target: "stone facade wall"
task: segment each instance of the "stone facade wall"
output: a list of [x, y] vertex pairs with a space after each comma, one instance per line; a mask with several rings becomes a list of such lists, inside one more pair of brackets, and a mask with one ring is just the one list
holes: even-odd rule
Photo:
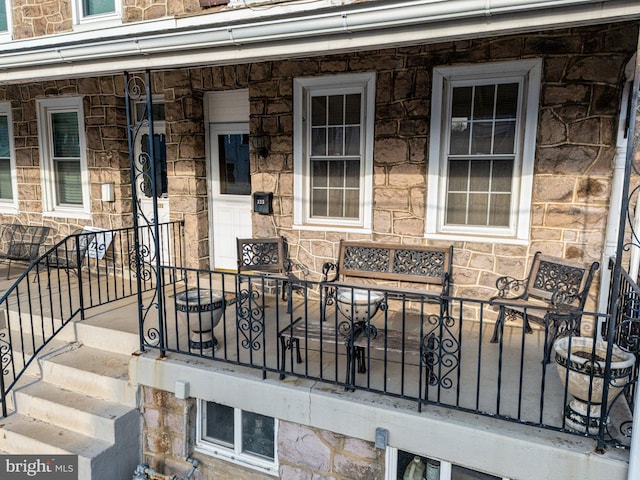
[[[185, 456], [190, 455], [201, 462], [194, 476], [194, 480], [267, 480], [275, 477], [222, 460], [192, 451], [195, 425], [195, 399], [179, 400], [171, 393], [144, 387], [143, 422], [143, 444], [142, 461], [158, 472], [183, 477], [192, 466], [184, 461]], [[376, 449], [372, 443], [280, 420], [278, 427], [277, 450], [279, 466], [279, 478], [290, 480], [322, 479], [331, 480], [384, 480], [384, 450]], [[188, 418], [189, 430], [185, 432], [185, 418]]]
[[[310, 279], [319, 279], [322, 263], [336, 259], [339, 240], [343, 238], [414, 244], [429, 242], [448, 246], [448, 241], [425, 241], [424, 234], [431, 101], [432, 67], [541, 57], [543, 66], [529, 245], [523, 246], [493, 242], [455, 241], [454, 246], [454, 294], [485, 299], [494, 294], [496, 277], [506, 274], [523, 278], [535, 251], [586, 261], [600, 260], [606, 223], [624, 65], [636, 48], [637, 26], [629, 24], [585, 28], [354, 53], [348, 53], [234, 66], [198, 68], [153, 72], [153, 91], [165, 100], [171, 220], [184, 219], [187, 266], [207, 269], [209, 261], [208, 193], [203, 98], [208, 91], [248, 88], [250, 100], [250, 132], [263, 131], [271, 140], [269, 157], [263, 159], [251, 152], [252, 190], [274, 192], [274, 215], [253, 215], [253, 236], [286, 236], [294, 261], [310, 267]], [[300, 77], [376, 71], [373, 199], [373, 233], [368, 235], [326, 231], [302, 231], [293, 229], [293, 78]], [[93, 217], [88, 223], [107, 228], [132, 224], [123, 79], [119, 76], [51, 81], [0, 87], [0, 101], [12, 101], [21, 221], [41, 223], [41, 189], [35, 99], [73, 94], [84, 96]], [[116, 203], [100, 202], [100, 184], [107, 181], [116, 183]], [[74, 220], [45, 218], [62, 235], [77, 227]]]
[[[324, 261], [336, 259], [339, 238], [405, 243], [423, 243], [431, 102], [431, 73], [434, 66], [536, 58], [542, 58], [543, 65], [530, 236], [531, 240], [527, 246], [507, 245], [497, 239], [495, 243], [454, 242], [454, 281], [456, 295], [486, 298], [494, 294], [496, 277], [507, 274], [521, 278], [526, 275], [529, 259], [537, 251], [583, 261], [600, 260], [605, 230], [615, 147], [617, 122], [624, 67], [635, 49], [638, 31], [634, 25], [616, 25], [474, 40], [267, 63], [252, 66], [249, 79], [252, 104], [252, 124], [259, 122], [272, 139], [271, 153], [267, 159], [256, 163], [252, 189], [274, 191], [274, 218], [254, 216], [254, 236], [286, 235], [298, 261], [319, 272]], [[292, 81], [294, 77], [375, 71], [377, 76], [374, 158], [373, 207], [373, 235], [293, 230]]]
[[[11, 101], [14, 132], [14, 138], [19, 209], [17, 220], [23, 223], [45, 224], [53, 227], [59, 236], [63, 236], [84, 225], [93, 225], [105, 228], [115, 228], [131, 225], [131, 195], [124, 95], [124, 83], [121, 76], [51, 81], [19, 85], [0, 86], [0, 101]], [[83, 98], [83, 106], [87, 145], [87, 162], [89, 170], [92, 219], [86, 220], [52, 217], [42, 217], [42, 189], [38, 142], [37, 113], [36, 99], [76, 96]], [[101, 202], [101, 183], [115, 183], [117, 202]], [[2, 220], [9, 222], [13, 220], [12, 216]]]
[[[14, 39], [25, 39], [73, 31], [72, 0], [56, 0], [44, 2], [35, 0], [12, 0], [11, 12], [13, 28], [12, 35]], [[162, 0], [158, 1], [136, 0], [115, 0], [122, 2], [122, 22], [127, 23], [158, 19], [168, 17], [175, 17], [193, 14], [198, 14], [203, 11], [198, 0]]]

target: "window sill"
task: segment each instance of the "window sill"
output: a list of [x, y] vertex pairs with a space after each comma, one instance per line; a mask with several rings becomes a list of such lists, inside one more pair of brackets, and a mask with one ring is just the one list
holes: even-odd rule
[[19, 210], [17, 206], [12, 204], [10, 205], [4, 205], [0, 204], [0, 214], [18, 214]]
[[194, 450], [199, 453], [232, 463], [239, 466], [258, 471], [277, 478], [279, 474], [279, 469], [277, 464], [269, 464], [266, 462], [262, 462], [256, 458], [254, 463], [252, 458], [247, 458], [246, 456], [238, 455], [230, 451], [227, 451], [212, 444], [202, 442], [197, 444], [196, 443]]
[[371, 228], [357, 227], [352, 227], [336, 225], [310, 225], [294, 224], [292, 227], [293, 230], [308, 231], [324, 231], [333, 232], [350, 233], [365, 234], [369, 234], [373, 233]]
[[56, 210], [58, 211], [46, 211], [42, 213], [42, 216], [48, 218], [69, 218], [83, 220], [92, 220], [92, 216], [90, 213], [83, 211]]
[[94, 31], [92, 30], [110, 28], [119, 26], [123, 25], [121, 16], [117, 15], [112, 15], [114, 16], [109, 16], [97, 18], [87, 18], [83, 19], [78, 23], [73, 26], [73, 30], [77, 32]]
[[473, 233], [465, 234], [439, 233], [428, 233], [424, 235], [424, 239], [444, 241], [456, 241], [478, 243], [499, 243], [507, 245], [529, 245], [529, 239], [527, 238], [522, 239], [518, 238], [495, 235], [496, 236], [486, 235], [478, 235]]

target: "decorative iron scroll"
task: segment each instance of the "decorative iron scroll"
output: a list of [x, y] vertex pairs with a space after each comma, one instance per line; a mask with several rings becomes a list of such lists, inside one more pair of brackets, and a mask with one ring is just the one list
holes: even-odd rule
[[0, 363], [1, 371], [3, 375], [8, 375], [10, 372], [9, 367], [13, 361], [13, 355], [10, 342], [6, 341], [7, 332], [0, 332]]
[[260, 297], [259, 292], [250, 288], [240, 290], [238, 300], [236, 304], [236, 322], [238, 334], [242, 335], [241, 346], [246, 349], [257, 351], [262, 348], [262, 344], [264, 329], [264, 310], [258, 301]]
[[564, 265], [556, 263], [544, 261], [540, 261], [537, 273], [533, 283], [533, 288], [550, 292], [563, 292], [565, 301], [564, 303], [570, 303], [574, 298], [580, 294], [582, 282], [586, 271], [582, 268]]
[[279, 247], [278, 243], [261, 242], [256, 244], [248, 243], [243, 244], [241, 255], [242, 265], [249, 266], [265, 266], [270, 265], [277, 266], [279, 263]]
[[426, 317], [425, 331], [422, 337], [421, 354], [428, 373], [427, 381], [429, 386], [436, 386], [447, 390], [453, 388], [460, 363], [460, 345], [455, 330], [457, 323], [451, 315], [443, 315], [431, 314]]
[[[149, 218], [142, 207], [141, 199], [138, 194], [137, 185], [142, 192], [147, 191], [149, 186], [154, 186], [152, 180], [155, 175], [154, 160], [150, 154], [143, 151], [135, 157], [135, 149], [142, 127], [147, 126], [153, 132], [153, 118], [150, 112], [150, 73], [146, 71], [146, 76], [136, 75], [126, 76], [127, 127], [128, 131], [133, 204], [134, 228], [135, 238], [128, 253], [131, 270], [139, 282], [148, 282], [157, 280], [152, 298], [143, 305], [141, 296], [139, 296], [140, 306], [138, 319], [145, 344], [163, 349], [166, 341], [163, 337], [163, 300], [160, 295], [161, 285], [157, 266], [159, 250], [159, 237], [155, 218]], [[134, 103], [144, 98], [145, 109], [140, 119], [135, 116]], [[144, 234], [147, 241], [142, 241], [139, 227], [139, 219], [146, 226]], [[157, 211], [157, 197], [153, 194], [154, 211]], [[151, 312], [157, 312], [157, 317], [152, 319]], [[139, 284], [139, 295], [141, 295], [141, 289]], [[148, 245], [155, 245], [153, 249]], [[147, 327], [148, 322], [152, 325]]]
[[394, 254], [393, 273], [433, 277], [440, 277], [445, 274], [445, 252], [439, 252], [419, 251], [413, 250], [397, 249]]
[[390, 259], [390, 252], [388, 248], [375, 248], [356, 246], [347, 246], [344, 251], [344, 259], [343, 264], [346, 270], [356, 270], [374, 272], [387, 272]]

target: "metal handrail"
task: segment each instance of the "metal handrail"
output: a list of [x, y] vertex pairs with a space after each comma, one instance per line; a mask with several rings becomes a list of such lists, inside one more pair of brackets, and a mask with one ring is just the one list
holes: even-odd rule
[[[146, 227], [139, 227], [138, 237], [131, 226], [115, 229], [72, 234], [46, 249], [38, 258], [31, 262], [8, 289], [0, 297], [0, 310], [5, 313], [3, 329], [0, 333], [0, 398], [2, 417], [7, 416], [7, 396], [35, 359], [66, 325], [78, 316], [83, 320], [86, 310], [136, 295], [139, 288], [146, 291], [157, 288], [152, 280], [145, 279], [139, 284], [132, 279], [140, 274], [129, 268], [133, 258], [141, 258], [143, 266], [151, 253], [134, 242], [135, 238], [144, 238]], [[183, 260], [182, 236], [183, 222], [169, 222], [158, 226], [170, 240], [168, 264], [181, 265]], [[67, 257], [75, 255], [75, 268], [59, 268], [61, 264], [51, 260], [54, 255]], [[85, 258], [80, 258], [82, 252], [75, 246], [84, 239], [93, 241]], [[75, 282], [72, 273], [76, 276]]]

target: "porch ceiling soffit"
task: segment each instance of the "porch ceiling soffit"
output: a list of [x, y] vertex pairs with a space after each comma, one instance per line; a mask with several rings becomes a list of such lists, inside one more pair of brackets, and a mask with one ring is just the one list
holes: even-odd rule
[[238, 9], [203, 15], [128, 24], [99, 31], [78, 32], [5, 43], [0, 54], [0, 83], [13, 83], [44, 79], [118, 73], [124, 70], [155, 69], [211, 65], [224, 65], [343, 52], [447, 41], [469, 38], [595, 24], [640, 20], [640, 2], [632, 0], [422, 0], [409, 2], [366, 2], [323, 9], [327, 1], [285, 3], [262, 9]]

